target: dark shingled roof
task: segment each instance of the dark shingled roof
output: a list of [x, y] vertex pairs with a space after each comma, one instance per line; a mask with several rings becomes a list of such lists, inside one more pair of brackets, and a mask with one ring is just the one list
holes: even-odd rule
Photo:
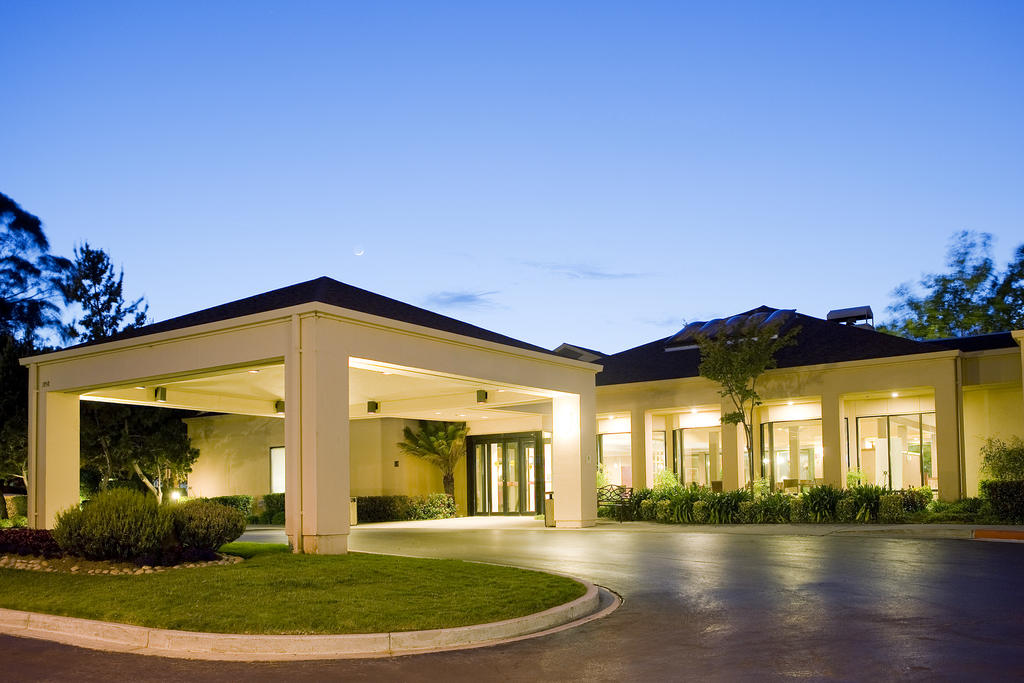
[[456, 334], [505, 345], [555, 355], [552, 351], [396, 300], [325, 277], [320, 278], [278, 289], [127, 331], [105, 340], [79, 345], [84, 346], [116, 340], [128, 339], [256, 314], [308, 303], [317, 302]]
[[[831, 322], [797, 313], [795, 324], [801, 326], [794, 345], [780, 350], [777, 356], [778, 367], [782, 368], [927, 353], [952, 349], [977, 350], [1015, 346], [1015, 342], [1009, 333], [945, 340], [916, 341], [872, 330]], [[666, 345], [679, 335], [672, 336], [604, 357], [601, 362], [604, 368], [596, 377], [598, 386], [698, 376], [700, 357], [699, 349], [695, 347], [666, 351]], [[744, 313], [751, 314], [779, 310], [763, 306]]]

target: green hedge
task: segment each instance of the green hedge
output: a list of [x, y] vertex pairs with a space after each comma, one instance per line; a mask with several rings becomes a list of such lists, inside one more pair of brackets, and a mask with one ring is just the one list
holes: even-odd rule
[[173, 507], [174, 531], [178, 541], [184, 549], [189, 549], [201, 552], [212, 553], [226, 543], [236, 540], [245, 530], [246, 518], [239, 509], [210, 500], [192, 500]]
[[252, 513], [254, 501], [254, 497], [247, 495], [229, 495], [196, 500], [206, 500], [224, 506], [238, 510], [245, 518], [249, 517]]
[[1024, 524], [1024, 481], [984, 481], [981, 485], [982, 496], [989, 504], [993, 515], [1001, 522], [1016, 524]]
[[27, 517], [27, 496], [23, 494], [5, 494], [7, 506], [7, 513], [9, 518], [20, 517]]
[[401, 495], [389, 496], [361, 496], [356, 498], [358, 523], [364, 523], [447, 518], [457, 516], [457, 507], [453, 498], [444, 494], [432, 494], [426, 497], [413, 497]]

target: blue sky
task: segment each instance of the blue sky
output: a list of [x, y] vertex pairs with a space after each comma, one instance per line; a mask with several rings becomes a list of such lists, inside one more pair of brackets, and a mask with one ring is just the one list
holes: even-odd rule
[[949, 236], [961, 228], [992, 232], [1001, 263], [1024, 236], [1024, 2], [423, 3], [259, 2], [231, 3], [5, 3], [0, 10], [4, 47], [0, 56], [0, 189], [44, 220], [55, 251], [68, 254], [82, 239], [108, 250], [125, 269], [128, 294], [145, 295], [159, 320], [324, 274], [551, 348], [566, 340], [612, 352], [669, 334], [691, 322], [767, 304], [822, 316], [831, 308], [870, 304], [880, 318], [895, 285], [941, 268]]

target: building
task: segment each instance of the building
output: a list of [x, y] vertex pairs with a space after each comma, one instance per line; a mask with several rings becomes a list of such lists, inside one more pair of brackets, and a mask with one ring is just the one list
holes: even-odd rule
[[[287, 530], [295, 548], [311, 552], [345, 552], [348, 532], [347, 501], [351, 495], [424, 494], [442, 490], [437, 470], [398, 451], [402, 430], [420, 420], [466, 420], [471, 434], [465, 467], [456, 478], [456, 500], [463, 514], [537, 514], [546, 493], [554, 492], [556, 524], [567, 527], [589, 526], [596, 518], [595, 476], [598, 463], [613, 483], [649, 487], [660, 470], [672, 470], [680, 480], [730, 491], [763, 476], [777, 489], [794, 491], [817, 482], [845, 486], [850, 472], [887, 487], [930, 486], [945, 500], [977, 493], [980, 445], [986, 437], [1024, 434], [1021, 332], [922, 342], [890, 336], [869, 327], [870, 308], [836, 311], [826, 320], [765, 306], [725, 319], [688, 325], [676, 335], [611, 355], [570, 343], [550, 351], [323, 277], [130, 331], [114, 339], [23, 359], [30, 371], [30, 525], [49, 526], [57, 511], [78, 501], [78, 401], [93, 400], [187, 408], [207, 412], [186, 422], [200, 457], [188, 482], [192, 496], [287, 492]], [[754, 443], [747, 447], [741, 428], [721, 425], [723, 403], [715, 384], [699, 376], [695, 334], [767, 320], [799, 328], [796, 344], [778, 353], [778, 368], [767, 372], [758, 388], [766, 402], [756, 410]]]

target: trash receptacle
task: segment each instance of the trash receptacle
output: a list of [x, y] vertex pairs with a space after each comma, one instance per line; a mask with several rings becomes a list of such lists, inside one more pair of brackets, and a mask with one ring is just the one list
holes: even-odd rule
[[357, 501], [355, 497], [351, 497], [350, 500], [350, 526], [354, 526], [358, 524], [357, 515]]
[[544, 517], [545, 527], [555, 527], [553, 492], [545, 492], [544, 509]]

